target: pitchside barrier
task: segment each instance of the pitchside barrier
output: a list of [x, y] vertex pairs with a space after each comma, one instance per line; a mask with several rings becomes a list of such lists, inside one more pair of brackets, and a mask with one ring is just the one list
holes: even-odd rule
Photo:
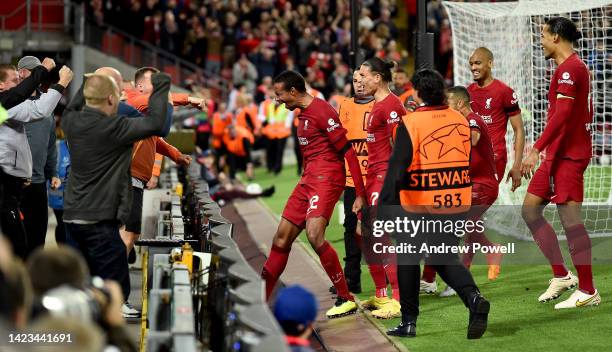
[[138, 241], [137, 245], [147, 248], [143, 255], [143, 315], [141, 339], [141, 350], [154, 352], [165, 350], [185, 352], [196, 351], [287, 351], [283, 333], [265, 301], [264, 284], [259, 275], [250, 266], [232, 238], [234, 229], [231, 223], [221, 215], [221, 209], [209, 196], [207, 183], [201, 179], [198, 165], [194, 163], [187, 169], [172, 168], [164, 172], [160, 178], [160, 185], [171, 192], [160, 200], [155, 235]]

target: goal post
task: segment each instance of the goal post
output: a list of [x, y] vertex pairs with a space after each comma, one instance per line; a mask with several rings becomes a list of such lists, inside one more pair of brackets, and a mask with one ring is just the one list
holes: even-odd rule
[[[449, 16], [453, 35], [454, 65], [454, 84], [467, 86], [473, 81], [468, 62], [469, 57], [473, 50], [480, 46], [487, 46], [494, 54], [493, 75], [514, 89], [518, 96], [526, 135], [525, 151], [529, 151], [543, 130], [547, 117], [547, 94], [551, 76], [555, 68], [552, 60], [545, 60], [540, 41], [540, 32], [546, 18], [557, 16], [571, 18], [583, 35], [575, 47], [578, 54], [587, 64], [591, 73], [591, 97], [594, 109], [593, 123], [591, 127], [594, 157], [585, 174], [584, 204], [588, 207], [586, 220], [601, 232], [612, 232], [607, 220], [612, 217], [612, 184], [612, 37], [612, 0], [521, 0], [516, 2], [472, 3], [443, 1]], [[518, 209], [524, 198], [528, 182], [524, 179], [522, 186], [515, 192], [510, 192], [510, 185], [503, 180], [496, 205], [515, 205]], [[519, 210], [510, 215], [496, 218], [504, 220], [492, 225], [494, 229], [516, 228], [516, 224], [522, 221]], [[508, 125], [507, 143], [508, 157], [506, 175], [514, 160], [513, 129]], [[530, 238], [528, 232], [516, 236]], [[552, 217], [551, 211], [547, 209], [548, 217]], [[589, 209], [598, 206], [598, 211]]]

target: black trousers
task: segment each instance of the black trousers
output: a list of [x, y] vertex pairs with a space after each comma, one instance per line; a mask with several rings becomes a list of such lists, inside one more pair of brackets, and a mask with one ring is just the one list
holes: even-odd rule
[[119, 231], [120, 226], [118, 221], [114, 220], [107, 220], [92, 224], [83, 224], [65, 223], [68, 243], [76, 247], [84, 256], [88, 265], [91, 275], [95, 276], [99, 276], [104, 279], [111, 279], [116, 281], [120, 284], [125, 300], [129, 297], [130, 291], [130, 282], [128, 264], [125, 245], [120, 236]]
[[12, 176], [2, 172], [0, 183], [2, 187], [2, 207], [0, 217], [1, 224], [5, 235], [8, 237], [12, 245], [14, 253], [21, 258], [26, 260], [28, 251], [28, 245], [26, 233], [21, 217], [21, 200], [23, 195], [24, 179]]
[[21, 203], [21, 208], [24, 219], [23, 222], [27, 238], [27, 256], [39, 247], [44, 247], [47, 230], [48, 220], [47, 187], [47, 183], [32, 183], [23, 189], [23, 195]]
[[[398, 265], [397, 270], [398, 282], [400, 290], [400, 302], [403, 322], [415, 321], [419, 314], [420, 267], [419, 263], [422, 258], [421, 255], [416, 254], [414, 255], [398, 255]], [[468, 298], [479, 291], [469, 270], [462, 264], [457, 254], [448, 253], [436, 255], [426, 260], [426, 262], [434, 267], [442, 279], [452, 288], [456, 291], [466, 307], [468, 307]], [[418, 236], [413, 239], [403, 237], [398, 237], [398, 244], [403, 243], [415, 245], [418, 250], [425, 241], [429, 245], [437, 245], [443, 243], [450, 245], [459, 245], [459, 238], [451, 234], [428, 234], [425, 236]]]
[[355, 238], [355, 234], [358, 220], [357, 215], [352, 212], [352, 205], [356, 198], [355, 187], [346, 187], [344, 191], [344, 212], [345, 216], [344, 221], [344, 243], [346, 255], [344, 259], [345, 264], [344, 268], [344, 272], [349, 288], [360, 285], [361, 265], [361, 249]]
[[63, 221], [63, 209], [53, 209], [53, 211], [55, 215], [57, 223], [57, 225], [55, 229], [55, 237], [56, 241], [58, 244], [62, 244], [66, 243], [66, 232], [65, 225]]
[[268, 171], [278, 174], [282, 171], [284, 150], [287, 142], [287, 138], [283, 138], [281, 139], [267, 139], [266, 152], [266, 157], [267, 167]]
[[229, 175], [231, 180], [235, 179], [237, 171], [246, 171], [247, 164], [251, 162], [251, 153], [252, 145], [248, 139], [244, 138], [243, 141], [243, 147], [246, 153], [246, 156], [239, 156], [232, 153], [228, 151], [228, 157]]

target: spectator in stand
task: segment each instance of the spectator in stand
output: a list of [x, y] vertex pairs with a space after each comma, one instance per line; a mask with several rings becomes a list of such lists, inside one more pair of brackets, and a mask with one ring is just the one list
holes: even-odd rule
[[[134, 263], [136, 259], [134, 244], [141, 232], [142, 204], [145, 185], [149, 189], [156, 187], [163, 156], [167, 156], [179, 165], [189, 165], [191, 157], [182, 153], [163, 139], [157, 136], [153, 136], [135, 143], [131, 161], [131, 168], [133, 199], [129, 219], [119, 233], [126, 244], [129, 264]], [[127, 103], [136, 108], [142, 113], [148, 111], [148, 100], [145, 105], [144, 100], [149, 97], [152, 92], [151, 75], [160, 71], [150, 67], [144, 67], [136, 71], [134, 81], [136, 82], [137, 92], [129, 92]], [[198, 104], [201, 108], [203, 101], [199, 99], [182, 94], [171, 94], [172, 102], [177, 105]], [[121, 82], [122, 78], [116, 69], [106, 68], [97, 69], [96, 73], [114, 77], [116, 82]], [[172, 113], [172, 107], [168, 106], [168, 116]]]
[[2, 331], [16, 330], [21, 331], [26, 330], [32, 307], [32, 290], [31, 283], [26, 270], [21, 261], [13, 257], [10, 249], [10, 245], [0, 236], [0, 327]]
[[247, 91], [253, 92], [255, 88], [258, 75], [257, 70], [255, 66], [248, 60], [247, 56], [243, 54], [238, 61], [234, 64], [232, 72], [233, 82], [236, 85], [242, 84], [246, 87]]
[[120, 224], [125, 224], [130, 213], [131, 187], [129, 172], [133, 143], [153, 135], [163, 135], [166, 122], [170, 77], [164, 74], [155, 74], [152, 78], [153, 91], [149, 99], [148, 118], [129, 118], [117, 115], [120, 96], [120, 92], [114, 80], [107, 76], [94, 74], [84, 80], [83, 85], [68, 105], [62, 117], [61, 125], [70, 148], [72, 165], [68, 179], [64, 205], [64, 221], [66, 225], [68, 241], [76, 245], [84, 256], [93, 275], [115, 280], [121, 284], [124, 302], [129, 295], [130, 285], [126, 248], [119, 233]]
[[160, 46], [161, 41], [162, 19], [162, 12], [158, 10], [154, 12], [152, 16], [145, 17], [144, 32], [144, 40], [156, 46]]
[[221, 53], [223, 42], [223, 37], [221, 33], [221, 29], [219, 23], [216, 19], [207, 18], [206, 23], [206, 39], [207, 49], [206, 64], [205, 66], [208, 71], [213, 74], [218, 74], [221, 69], [222, 58]]
[[[57, 157], [56, 148], [55, 120], [53, 110], [47, 117], [24, 125], [28, 143], [31, 151], [32, 167], [31, 181], [30, 185], [24, 188], [21, 208], [23, 215], [23, 222], [28, 242], [27, 246], [30, 253], [39, 246], [44, 246], [48, 223], [47, 200], [47, 181], [50, 182], [51, 189], [56, 189], [61, 186], [61, 181], [57, 176], [56, 161]], [[19, 60], [17, 67], [20, 79], [23, 80], [29, 77], [34, 69], [42, 64], [35, 56], [25, 56]], [[33, 94], [32, 99], [39, 98], [41, 93], [38, 91]]]
[[258, 73], [258, 77], [275, 76], [275, 72], [278, 65], [278, 58], [274, 50], [266, 47], [261, 44], [257, 52], [251, 56], [251, 61], [256, 68]]
[[[25, 130], [25, 124], [32, 121], [49, 118], [62, 96], [64, 90], [72, 79], [72, 71], [64, 65], [60, 71], [60, 79], [59, 83], [51, 85], [48, 91], [35, 98], [24, 101], [8, 110], [8, 117], [11, 121], [0, 125], [0, 148], [3, 152], [0, 156], [0, 163], [3, 173], [1, 182], [3, 187], [2, 228], [12, 242], [14, 250], [18, 256], [25, 259], [32, 250], [34, 245], [41, 243], [40, 239], [28, 237], [23, 224], [21, 214], [21, 203], [25, 187], [30, 185], [32, 174], [32, 157]], [[1, 90], [7, 90], [17, 85], [18, 79], [18, 73], [15, 66], [0, 66], [0, 82], [2, 82]], [[48, 71], [54, 68], [55, 64], [53, 60], [46, 58], [40, 66], [32, 69], [32, 76], [38, 79]], [[44, 243], [44, 236], [41, 242]]]
[[299, 285], [283, 288], [278, 294], [274, 306], [274, 314], [279, 324], [286, 335], [286, 341], [292, 352], [308, 352], [313, 350], [310, 346], [309, 338], [313, 331], [313, 324], [316, 318], [318, 309], [318, 304], [316, 299], [313, 294]]

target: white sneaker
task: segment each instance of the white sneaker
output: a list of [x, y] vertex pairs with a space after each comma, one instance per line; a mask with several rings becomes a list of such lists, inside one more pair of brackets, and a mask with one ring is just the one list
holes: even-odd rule
[[420, 291], [419, 293], [431, 294], [435, 294], [437, 290], [437, 285], [436, 281], [430, 283], [423, 280], [420, 280]]
[[452, 288], [453, 287], [448, 286], [438, 295], [441, 297], [449, 297], [457, 295], [456, 291]]
[[601, 298], [597, 289], [594, 294], [590, 295], [581, 291], [577, 288], [568, 299], [555, 305], [555, 309], [577, 308], [589, 306], [598, 306], [601, 302]]
[[538, 298], [539, 302], [547, 302], [556, 299], [561, 296], [561, 294], [568, 290], [577, 286], [578, 284], [578, 278], [568, 271], [567, 276], [560, 278], [552, 278], [549, 282], [550, 284], [547, 290]]
[[133, 307], [129, 302], [125, 302], [122, 306], [121, 308], [123, 317], [126, 319], [131, 319], [140, 318], [141, 316], [141, 312]]

